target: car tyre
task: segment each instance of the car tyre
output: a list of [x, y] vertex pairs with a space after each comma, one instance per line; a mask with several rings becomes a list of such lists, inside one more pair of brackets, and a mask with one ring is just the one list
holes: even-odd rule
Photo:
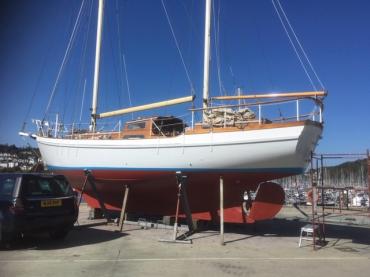
[[61, 229], [58, 229], [49, 231], [49, 235], [51, 239], [58, 240], [63, 240], [68, 234], [70, 230], [69, 228], [65, 228]]
[[2, 232], [0, 244], [0, 248], [4, 247], [6, 248], [10, 248], [10, 245], [17, 241], [22, 239], [22, 233], [18, 232]]

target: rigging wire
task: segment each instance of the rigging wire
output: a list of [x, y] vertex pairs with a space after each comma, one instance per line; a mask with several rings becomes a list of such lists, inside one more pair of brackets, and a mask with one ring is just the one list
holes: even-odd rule
[[[88, 2], [87, 3], [83, 10], [81, 14], [81, 19], [77, 26], [75, 38], [81, 36], [78, 34], [83, 33], [84, 35], [82, 42], [82, 49], [83, 51], [81, 60], [79, 58], [78, 68], [76, 65], [76, 69], [79, 68], [79, 74], [75, 74], [72, 82], [66, 84], [65, 95], [71, 94], [71, 97], [65, 97], [65, 102], [63, 112], [61, 115], [62, 122], [65, 122], [65, 115], [70, 117], [70, 121], [74, 122], [75, 118], [78, 113], [77, 100], [78, 93], [74, 93], [80, 91], [83, 83], [83, 74], [85, 67], [85, 62], [87, 46], [88, 38], [88, 32], [83, 32], [82, 27], [80, 28], [82, 24], [85, 12], [88, 19], [91, 19], [92, 9], [93, 6], [91, 2], [90, 9], [89, 9]], [[72, 57], [73, 53], [72, 52], [67, 56], [67, 61], [72, 62]], [[72, 101], [71, 113], [67, 113], [67, 109]], [[73, 41], [71, 48], [77, 47], [77, 41], [75, 47]], [[89, 11], [90, 10], [90, 18], [89, 15]], [[87, 27], [89, 28], [89, 24]], [[71, 56], [71, 58], [68, 57]]]
[[[259, 48], [263, 63], [260, 63], [264, 66], [265, 76], [265, 77], [269, 83], [269, 85], [272, 90], [276, 90], [276, 86], [274, 80], [272, 72], [271, 59], [270, 60], [267, 54], [268, 52], [265, 46], [266, 44], [263, 39], [262, 29], [260, 20], [256, 17], [259, 15], [254, 12], [251, 12], [250, 15], [252, 19], [254, 25], [253, 27], [255, 30], [257, 38], [257, 40], [259, 44], [258, 48]], [[251, 84], [254, 81], [250, 80]]]
[[[47, 55], [45, 55], [43, 60], [41, 70], [36, 82], [36, 85], [33, 91], [31, 100], [28, 107], [27, 112], [24, 118], [21, 130], [23, 132], [25, 131], [27, 118], [29, 118], [29, 115], [35, 99], [36, 98], [36, 94], [39, 88], [42, 77], [46, 67]], [[49, 53], [51, 48], [51, 44], [50, 42], [47, 53]]]
[[[115, 83], [119, 84], [118, 88], [114, 89], [115, 92], [117, 96], [118, 102], [118, 107], [122, 107], [121, 99], [120, 86], [119, 88], [120, 85], [122, 89], [122, 76], [121, 67], [120, 56], [118, 53], [118, 58], [115, 57], [116, 52], [114, 48], [115, 45], [113, 41], [113, 31], [114, 27], [113, 24], [116, 23], [111, 21], [111, 17], [107, 17], [107, 21], [106, 28], [108, 32], [109, 43], [108, 43], [110, 47], [110, 52], [112, 59], [111, 65], [112, 63], [114, 70]], [[117, 59], [119, 64], [117, 67]], [[117, 39], [114, 40], [117, 41]]]
[[189, 1], [187, 0], [182, 0], [180, 2], [184, 8], [185, 11], [188, 18], [192, 33], [193, 36], [192, 36], [201, 46], [203, 43], [203, 39], [198, 32], [200, 28], [194, 23], [193, 16], [193, 12], [191, 13], [190, 14], [189, 10], [192, 11], [194, 10], [194, 6], [195, 2], [196, 1], [192, 0], [190, 5], [191, 7], [192, 8], [187, 8], [186, 4], [184, 2]]
[[[63, 86], [58, 86], [61, 92], [63, 87], [65, 93], [62, 93], [64, 104], [58, 106], [62, 106], [56, 108], [55, 113], [58, 117], [58, 120], [61, 120], [63, 122], [68, 121], [65, 119], [69, 116], [71, 121], [74, 118], [75, 114], [76, 100], [77, 94], [75, 93], [76, 89], [76, 84], [78, 84], [79, 76], [78, 74], [73, 74], [68, 81], [64, 82]], [[67, 56], [66, 63], [66, 69], [69, 65], [72, 68], [80, 68], [82, 65], [82, 59], [78, 59], [76, 62], [73, 58], [75, 54], [71, 51]], [[76, 34], [71, 46], [71, 50], [73, 49], [78, 42], [74, 40], [79, 36], [78, 33], [80, 30], [81, 23], [85, 10], [83, 8], [81, 15], [81, 21], [77, 25], [76, 30]], [[71, 21], [71, 27], [74, 23], [74, 19], [72, 16]], [[66, 113], [69, 108], [71, 111], [70, 113]], [[70, 103], [72, 103], [72, 108], [70, 108]], [[64, 68], [62, 72], [65, 72]], [[64, 74], [62, 73], [61, 77]]]
[[[90, 31], [91, 26], [92, 16], [93, 5], [91, 3], [90, 8], [90, 12], [88, 15], [87, 29], [86, 34], [83, 51], [82, 61], [83, 63], [81, 69], [80, 75], [81, 77], [81, 81], [78, 88], [78, 90], [79, 92], [82, 84], [82, 82], [84, 73], [86, 69], [85, 64], [86, 66], [86, 56], [88, 43]], [[85, 93], [86, 87], [86, 77], [84, 80], [84, 85], [82, 98], [80, 114], [79, 122], [81, 125], [82, 116], [82, 112], [84, 104]]]
[[292, 39], [280, 13], [274, 1], [275, 0], [272, 0], [272, 3], [280, 21], [287, 36], [296, 55], [310, 83], [314, 90], [318, 90], [317, 89], [309, 73], [308, 72], [306, 67], [302, 60], [302, 59]]
[[[185, 3], [183, 2], [188, 0], [186, 0], [179, 1], [181, 4], [187, 16], [189, 25], [190, 25], [190, 33], [188, 38], [189, 38], [187, 47], [186, 48], [186, 55], [187, 59], [185, 60], [189, 60], [190, 55], [191, 55], [194, 44], [193, 40], [194, 40], [196, 34], [196, 30], [194, 27], [193, 16], [194, 18], [194, 0], [192, 0], [190, 5], [185, 4]], [[189, 5], [190, 7], [190, 8], [188, 7]]]
[[220, 56], [219, 37], [219, 33], [220, 27], [219, 23], [220, 19], [220, 3], [219, 1], [217, 20], [217, 25], [216, 22], [215, 9], [215, 5], [213, 1], [212, 5], [213, 13], [213, 25], [215, 36], [214, 34], [215, 52], [216, 57], [217, 75], [218, 79], [219, 91], [220, 96], [225, 95], [225, 91], [226, 91], [223, 85], [221, 74]]
[[316, 78], [322, 89], [326, 89], [325, 88], [312, 64], [305, 51], [292, 26], [279, 0], [276, 0], [285, 19], [288, 24], [288, 25], [298, 44], [302, 52], [310, 67]]
[[[188, 18], [188, 21], [191, 28], [190, 29], [190, 34], [188, 42], [187, 51], [187, 55], [188, 59], [191, 54], [193, 43], [193, 39], [195, 39], [201, 44], [202, 44], [201, 39], [199, 36], [198, 31], [197, 33], [198, 28], [195, 27], [193, 18], [194, 14], [194, 8], [195, 0], [192, 0], [190, 5], [190, 9], [184, 2], [189, 1], [187, 0], [183, 0], [179, 2], [182, 4], [182, 5]], [[191, 108], [195, 108], [195, 105], [194, 100], [191, 104]]]
[[[124, 52], [122, 52], [122, 57], [124, 68], [125, 77], [126, 81], [127, 92], [128, 92], [129, 105], [132, 106], [131, 95], [130, 86], [128, 77], [126, 61]], [[133, 120], [134, 113], [132, 113], [132, 118]]]
[[[120, 26], [119, 21], [120, 23], [119, 13], [119, 9], [118, 0], [116, 2], [116, 17], [118, 36], [118, 40], [119, 52], [121, 56], [122, 53], [122, 61], [120, 56], [120, 58], [119, 57], [120, 64], [120, 68], [122, 76], [123, 74], [124, 73], [126, 81], [126, 86], [128, 97], [129, 104], [130, 108], [132, 106], [131, 93], [129, 81], [128, 76], [126, 60], [125, 56], [121, 42], [121, 37]], [[122, 79], [120, 79], [122, 88], [123, 90], [123, 83]], [[133, 114], [132, 112], [132, 116], [133, 118]]]
[[[121, 58], [122, 49], [121, 42], [121, 38], [120, 33], [121, 35], [119, 20], [119, 7], [118, 0], [116, 0], [115, 3], [115, 20], [118, 38], [117, 40], [118, 50], [119, 71], [120, 72], [119, 85], [119, 89], [122, 93], [124, 85], [123, 84], [123, 80], [122, 76], [124, 75], [123, 68], [123, 62]], [[129, 103], [130, 101], [130, 95], [129, 98]], [[121, 107], [121, 102], [120, 105]]]
[[48, 112], [52, 101], [54, 97], [59, 80], [66, 63], [67, 57], [69, 56], [70, 50], [72, 47], [75, 37], [76, 30], [78, 25], [79, 25], [82, 9], [85, 3], [85, 0], [83, 0], [80, 7], [75, 23], [73, 29], [72, 33], [70, 38], [63, 58], [62, 63], [59, 69], [56, 80], [55, 82], [50, 96], [48, 102], [43, 118], [43, 122], [45, 119], [46, 115]]
[[[85, 28], [78, 29], [79, 32], [78, 37], [82, 33], [83, 35], [81, 47], [82, 51], [79, 65], [79, 70], [77, 75], [76, 73], [76, 81], [77, 87], [74, 88], [72, 94], [74, 96], [74, 100], [72, 102], [72, 113], [69, 113], [72, 122], [77, 122], [81, 123], [81, 119], [78, 120], [79, 108], [77, 99], [82, 90], [82, 97], [81, 110], [83, 109], [84, 103], [85, 89], [86, 89], [84, 82], [86, 82], [86, 77], [84, 76], [86, 71], [86, 56], [87, 50], [90, 31], [91, 21], [92, 18], [93, 4], [89, 4], [88, 2], [85, 8], [86, 14], [86, 24], [84, 24]], [[66, 104], [64, 112], [65, 113], [67, 106]]]
[[235, 76], [231, 65], [229, 65], [229, 72], [231, 76], [234, 90], [236, 90], [237, 86], [237, 81]]
[[81, 107], [80, 111], [79, 124], [80, 124], [82, 120], [82, 116], [83, 110], [84, 102], [86, 87], [86, 80], [85, 78], [84, 85], [82, 99]]
[[195, 90], [192, 82], [186, 65], [181, 51], [176, 37], [167, 11], [164, 1], [165, 0], [161, 0], [162, 6], [164, 10], [169, 26], [173, 37], [179, 54], [185, 71], [187, 77], [191, 90], [192, 95], [196, 94], [195, 93]]

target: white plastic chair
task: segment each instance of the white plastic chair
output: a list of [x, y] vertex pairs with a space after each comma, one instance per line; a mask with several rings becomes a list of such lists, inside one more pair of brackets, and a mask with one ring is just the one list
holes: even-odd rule
[[301, 228], [300, 235], [299, 243], [299, 247], [301, 247], [302, 241], [303, 240], [313, 241], [313, 235], [314, 231], [316, 232], [315, 235], [319, 235], [319, 225], [314, 225], [314, 228], [312, 224], [307, 224]]

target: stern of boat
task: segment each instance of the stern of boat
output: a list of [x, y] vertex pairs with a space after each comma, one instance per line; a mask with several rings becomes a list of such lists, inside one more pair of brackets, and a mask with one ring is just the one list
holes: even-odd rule
[[307, 168], [308, 165], [311, 159], [311, 153], [313, 153], [318, 143], [322, 136], [323, 128], [322, 123], [311, 121], [306, 121], [302, 131], [298, 139], [296, 150], [297, 155], [302, 163], [302, 168]]

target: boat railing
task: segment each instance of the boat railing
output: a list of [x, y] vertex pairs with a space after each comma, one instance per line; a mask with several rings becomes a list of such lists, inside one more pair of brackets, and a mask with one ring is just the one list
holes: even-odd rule
[[[223, 113], [223, 117], [222, 124], [218, 123], [214, 124], [211, 120], [203, 120], [203, 124], [205, 123], [211, 125], [208, 127], [226, 127], [231, 125], [227, 121], [228, 114], [232, 110], [235, 114], [244, 109], [254, 113], [254, 118], [249, 118], [245, 120], [237, 121], [233, 120], [231, 124], [243, 124], [256, 123], [260, 124], [297, 121], [309, 120], [314, 121], [319, 123], [323, 123], [323, 97], [299, 96], [295, 98], [279, 98], [266, 101], [262, 100], [262, 101], [257, 97], [251, 98], [260, 100], [253, 102], [245, 103], [241, 103], [239, 99], [236, 97], [232, 99], [215, 99], [218, 100], [239, 100], [239, 104], [214, 104], [206, 108], [198, 108], [190, 109], [192, 115], [192, 119], [196, 117], [197, 113], [204, 113], [205, 110], [207, 114], [211, 114], [215, 111]], [[283, 106], [290, 106], [282, 113], [280, 107]], [[193, 119], [191, 125], [194, 127]], [[279, 112], [278, 116], [276, 116], [276, 112]]]
[[93, 139], [99, 139], [108, 138], [114, 133], [120, 133], [122, 128], [121, 120], [114, 123], [112, 122], [99, 124], [99, 129], [93, 132], [91, 129], [91, 123], [77, 123], [67, 124], [57, 121], [59, 120], [52, 121], [48, 121], [34, 120], [37, 128], [37, 135], [43, 137], [61, 138], [78, 139], [82, 139], [86, 138]]
[[[238, 127], [244, 127], [250, 124], [260, 124], [281, 123], [310, 120], [319, 123], [323, 123], [323, 96], [315, 97], [302, 95], [294, 98], [290, 97], [279, 97], [275, 99], [261, 100], [256, 97], [253, 98], [254, 102], [243, 103], [238, 99], [231, 100], [239, 100], [237, 104], [215, 104], [211, 102], [212, 105], [206, 108], [190, 109], [189, 121], [183, 121], [184, 126], [183, 130], [194, 129], [195, 124], [194, 120], [198, 114], [206, 112], [209, 117], [205, 120], [204, 119], [199, 123], [203, 128]], [[98, 130], [92, 131], [90, 123], [82, 123], [64, 124], [58, 121], [57, 115], [55, 122], [35, 120], [38, 136], [48, 137], [76, 139], [99, 139], [120, 138], [119, 134], [122, 130], [122, 125], [120, 119], [118, 122], [100, 123]], [[162, 129], [166, 124], [159, 126], [153, 124], [160, 137], [168, 137], [163, 133]], [[282, 111], [282, 106], [284, 106], [284, 111]], [[225, 100], [223, 99], [214, 99], [217, 100]], [[185, 127], [192, 126], [189, 128]]]

